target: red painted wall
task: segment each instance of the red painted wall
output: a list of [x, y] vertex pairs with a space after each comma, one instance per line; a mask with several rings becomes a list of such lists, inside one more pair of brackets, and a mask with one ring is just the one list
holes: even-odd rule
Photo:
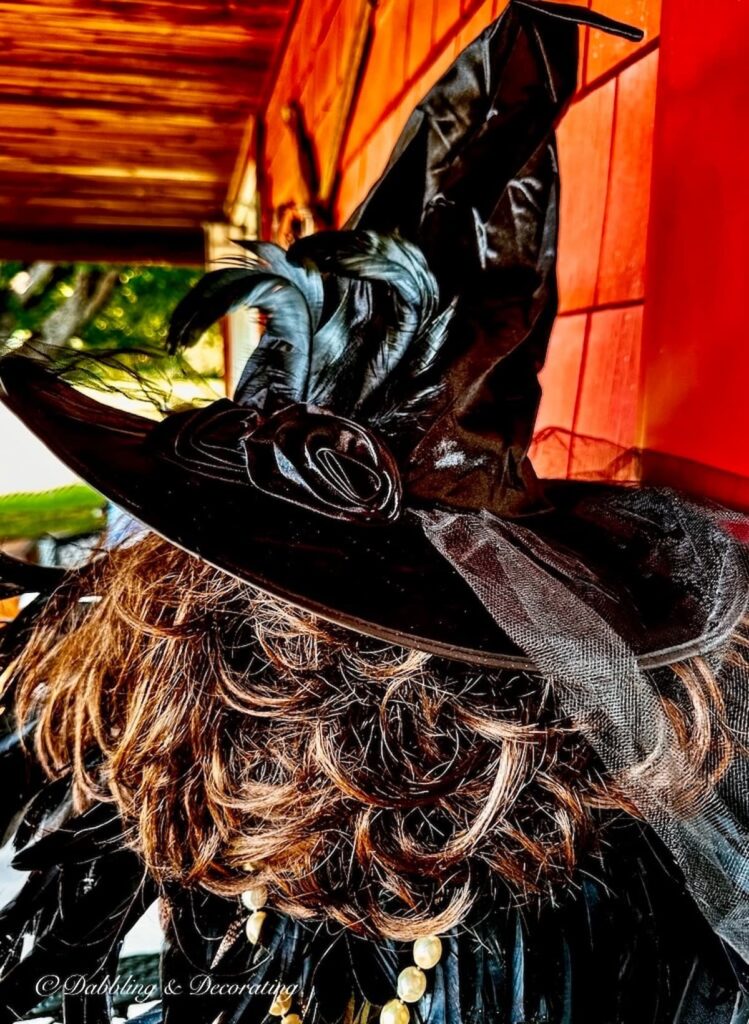
[[[749, 10], [746, 0], [721, 0], [709, 10], [696, 0], [664, 0], [661, 36], [661, 0], [590, 0], [591, 7], [644, 28], [645, 40], [637, 45], [595, 32], [583, 31], [580, 89], [559, 130], [562, 189], [560, 264], [561, 309], [543, 376], [544, 392], [533, 455], [541, 474], [561, 476], [593, 474], [626, 449], [646, 447], [644, 458], [623, 463], [622, 476], [644, 472], [650, 479], [670, 479], [704, 491], [738, 499], [749, 464], [743, 442], [743, 382], [749, 368], [742, 299], [744, 239], [749, 236], [741, 179], [749, 162], [743, 120], [749, 105], [749, 82], [744, 69]], [[342, 159], [342, 185], [335, 214], [340, 223], [354, 209], [378, 176], [411, 109], [462, 48], [505, 8], [505, 0], [382, 0], [376, 11], [374, 43]], [[325, 161], [335, 134], [336, 110], [354, 30], [365, 0], [303, 0], [266, 114], [264, 199], [268, 208], [304, 198], [294, 141], [281, 113], [290, 100], [298, 100], [321, 161]], [[678, 462], [674, 456], [716, 467], [710, 472]]]
[[[341, 162], [342, 178], [335, 215], [339, 224], [355, 209], [379, 175], [411, 110], [464, 46], [480, 32], [506, 6], [503, 0], [381, 0], [376, 9], [374, 40]], [[304, 197], [304, 188], [300, 177], [294, 141], [283, 116], [284, 107], [294, 100], [300, 104], [321, 164], [325, 164], [334, 141], [337, 99], [344, 82], [355, 28], [367, 0], [302, 0], [266, 114], [264, 206], [276, 208]]]
[[[544, 395], [538, 421], [538, 441], [532, 456], [540, 473], [550, 476], [587, 475], [604, 469], [624, 451], [637, 446], [643, 313], [645, 301], [645, 271], [659, 40], [660, 0], [594, 0], [593, 8], [644, 28], [645, 38], [639, 46], [589, 30], [584, 34], [580, 89], [559, 128], [562, 193], [559, 271], [561, 305], [543, 377]], [[637, 472], [638, 462], [633, 463], [624, 476]]]
[[747, 190], [749, 160], [747, 47], [749, 38], [749, 4], [744, 0], [718, 0], [709, 6], [694, 0], [664, 0], [662, 57], [658, 88], [658, 110], [654, 151], [653, 208], [650, 229], [642, 382], [642, 441], [646, 449], [660, 453], [645, 458], [645, 471], [648, 479], [685, 485], [733, 504], [749, 507], [749, 400], [749, 334], [746, 309], [749, 286], [749, 201]]

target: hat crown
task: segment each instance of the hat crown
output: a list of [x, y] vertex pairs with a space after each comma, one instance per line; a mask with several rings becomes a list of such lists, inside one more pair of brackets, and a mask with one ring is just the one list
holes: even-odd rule
[[477, 39], [411, 116], [383, 178], [345, 231], [320, 232], [296, 242], [287, 252], [271, 243], [243, 242], [245, 261], [210, 274], [174, 311], [172, 344], [187, 344], [228, 308], [241, 304], [260, 307], [267, 315], [267, 327], [240, 380], [234, 400], [254, 408], [305, 402], [354, 419], [384, 438], [396, 456], [407, 493], [416, 499], [513, 513], [538, 504], [535, 477], [526, 457], [540, 392], [537, 381], [556, 308], [555, 272], [558, 186], [553, 125], [576, 84], [577, 26], [544, 18], [546, 32], [534, 31], [535, 15], [512, 3], [503, 17]]
[[210, 273], [176, 309], [171, 334], [172, 344], [188, 344], [222, 313], [239, 305], [257, 306], [268, 315], [267, 329], [240, 379], [234, 400], [260, 411], [298, 402], [322, 407], [374, 430], [394, 451], [407, 495], [414, 501], [515, 515], [535, 511], [544, 503], [528, 455], [540, 396], [539, 377], [557, 307], [556, 264], [559, 183], [554, 127], [577, 84], [578, 23], [584, 22], [632, 37], [639, 34], [586, 9], [532, 0], [513, 0], [499, 19], [468, 47], [410, 116], [382, 178], [343, 231], [321, 232], [298, 241], [287, 251], [266, 242], [242, 242], [246, 262]]

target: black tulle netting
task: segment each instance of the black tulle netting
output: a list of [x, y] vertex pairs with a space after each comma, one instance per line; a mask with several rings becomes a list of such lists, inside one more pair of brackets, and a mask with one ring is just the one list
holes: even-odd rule
[[[144, 347], [124, 350], [92, 349], [76, 349], [48, 344], [36, 339], [24, 344], [21, 354], [57, 376], [66, 383], [106, 404], [129, 410], [149, 419], [157, 420], [186, 407], [201, 407], [223, 396], [223, 391], [218, 379], [209, 377], [194, 368], [188, 357], [181, 353], [168, 353], [161, 349]], [[12, 346], [0, 344], [0, 359], [18, 354]], [[188, 398], [180, 392], [186, 384], [189, 388]]]
[[[749, 666], [741, 653], [747, 649], [743, 633], [749, 584], [746, 551], [741, 539], [747, 521], [734, 514], [692, 504], [668, 491], [624, 488], [613, 507], [602, 507], [602, 515], [614, 515], [622, 521], [659, 523], [664, 546], [675, 532], [692, 551], [688, 569], [693, 597], [700, 602], [704, 626], [692, 645], [639, 657], [601, 614], [602, 594], [589, 570], [521, 525], [490, 515], [434, 510], [417, 512], [428, 538], [464, 578], [493, 617], [557, 689], [561, 707], [596, 750], [606, 768], [671, 851], [699, 908], [718, 935], [745, 959], [749, 959]], [[662, 699], [664, 675], [690, 663], [714, 695], [702, 725], [707, 734], [718, 736], [717, 719], [721, 721], [725, 741], [707, 754], [682, 741], [679, 724]]]

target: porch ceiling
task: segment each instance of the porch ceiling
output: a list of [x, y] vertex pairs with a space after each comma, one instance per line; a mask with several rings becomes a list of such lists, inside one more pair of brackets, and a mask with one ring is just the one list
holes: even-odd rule
[[0, 35], [4, 42], [0, 68], [0, 257], [40, 255], [67, 242], [83, 259], [115, 258], [121, 248], [126, 259], [136, 250], [156, 258], [174, 258], [183, 246], [197, 248], [201, 223], [219, 218], [247, 119], [260, 108], [284, 35], [294, 0], [0, 0]]

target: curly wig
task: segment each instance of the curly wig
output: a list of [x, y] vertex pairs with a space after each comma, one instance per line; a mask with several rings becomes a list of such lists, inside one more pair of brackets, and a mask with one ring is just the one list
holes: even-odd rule
[[[602, 820], [619, 811], [634, 812], [613, 781], [605, 778], [591, 749], [559, 714], [548, 684], [537, 676], [479, 669], [389, 646], [338, 628], [267, 596], [151, 535], [92, 561], [75, 586], [54, 596], [9, 675], [15, 679], [18, 723], [32, 728], [36, 754], [51, 777], [70, 776], [77, 807], [98, 799], [117, 803], [130, 839], [154, 877], [235, 896], [259, 878], [268, 885], [274, 905], [299, 917], [328, 917], [355, 929], [399, 939], [439, 932], [462, 922], [484, 897], [529, 900], [570, 884], [577, 861], [598, 834]], [[713, 762], [723, 739], [705, 709], [715, 703], [705, 666], [678, 666], [663, 699], [687, 750]]]

